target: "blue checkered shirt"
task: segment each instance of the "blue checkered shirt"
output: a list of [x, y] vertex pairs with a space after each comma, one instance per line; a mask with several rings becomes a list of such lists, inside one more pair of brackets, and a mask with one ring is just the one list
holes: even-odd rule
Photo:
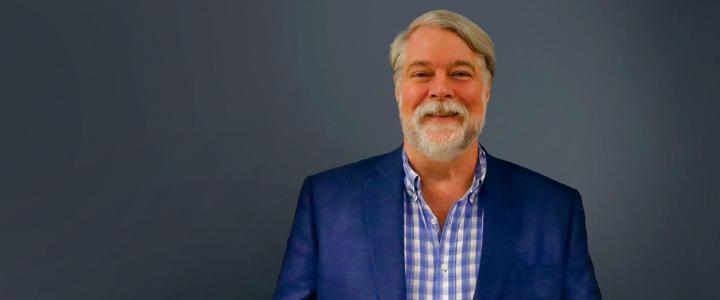
[[407, 299], [472, 299], [475, 290], [483, 240], [483, 211], [477, 200], [479, 190], [485, 176], [486, 162], [484, 150], [480, 147], [473, 181], [465, 195], [454, 203], [448, 213], [442, 232], [434, 214], [423, 197], [419, 175], [411, 168], [404, 150], [402, 157], [405, 174], [404, 227], [404, 249]]

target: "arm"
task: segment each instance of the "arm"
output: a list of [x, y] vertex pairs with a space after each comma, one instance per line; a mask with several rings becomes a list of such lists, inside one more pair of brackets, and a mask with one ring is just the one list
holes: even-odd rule
[[288, 239], [286, 251], [281, 270], [273, 297], [273, 299], [312, 299], [316, 298], [316, 276], [317, 254], [317, 240], [314, 226], [312, 200], [312, 188], [311, 177], [307, 177], [304, 182], [300, 194], [290, 235]]
[[565, 278], [563, 294], [563, 299], [601, 299], [601, 294], [594, 273], [592, 262], [588, 250], [585, 217], [581, 197], [577, 191], [574, 191], [573, 205], [571, 214], [570, 225], [566, 254]]

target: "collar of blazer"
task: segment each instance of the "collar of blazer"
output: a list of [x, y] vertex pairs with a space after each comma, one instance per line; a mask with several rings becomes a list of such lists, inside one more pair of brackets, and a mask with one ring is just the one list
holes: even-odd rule
[[[364, 181], [365, 223], [372, 251], [371, 256], [376, 288], [381, 299], [397, 299], [406, 298], [405, 285], [403, 235], [403, 195], [402, 146], [391, 152], [379, 157], [372, 163], [373, 171]], [[511, 177], [507, 170], [507, 163], [490, 155], [484, 147], [487, 158], [487, 172], [478, 197], [484, 211], [483, 238], [483, 246], [475, 295], [474, 299], [493, 299], [497, 298], [505, 276], [519, 226], [517, 211], [514, 205]]]

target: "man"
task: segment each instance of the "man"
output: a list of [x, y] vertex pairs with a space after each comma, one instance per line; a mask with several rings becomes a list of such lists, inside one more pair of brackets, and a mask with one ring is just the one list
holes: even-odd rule
[[304, 182], [274, 298], [279, 299], [563, 299], [600, 299], [600, 294], [587, 246], [584, 216], [580, 195], [576, 190], [529, 170], [494, 157], [479, 146], [478, 137], [483, 127], [495, 65], [494, 46], [485, 32], [469, 20], [453, 12], [440, 10], [426, 13], [414, 20], [405, 31], [400, 33], [391, 45], [390, 58], [404, 139], [403, 145], [392, 152], [310, 176]]

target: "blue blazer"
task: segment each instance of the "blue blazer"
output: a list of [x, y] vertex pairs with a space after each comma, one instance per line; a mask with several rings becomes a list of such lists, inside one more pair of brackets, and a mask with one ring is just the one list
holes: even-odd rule
[[[391, 152], [307, 177], [301, 191], [284, 259], [273, 299], [402, 299], [406, 298], [404, 264], [403, 225], [403, 190], [402, 147]], [[587, 245], [583, 207], [578, 191], [527, 169], [487, 154], [487, 172], [478, 197], [485, 210], [484, 239], [476, 289], [474, 299], [601, 299]]]

